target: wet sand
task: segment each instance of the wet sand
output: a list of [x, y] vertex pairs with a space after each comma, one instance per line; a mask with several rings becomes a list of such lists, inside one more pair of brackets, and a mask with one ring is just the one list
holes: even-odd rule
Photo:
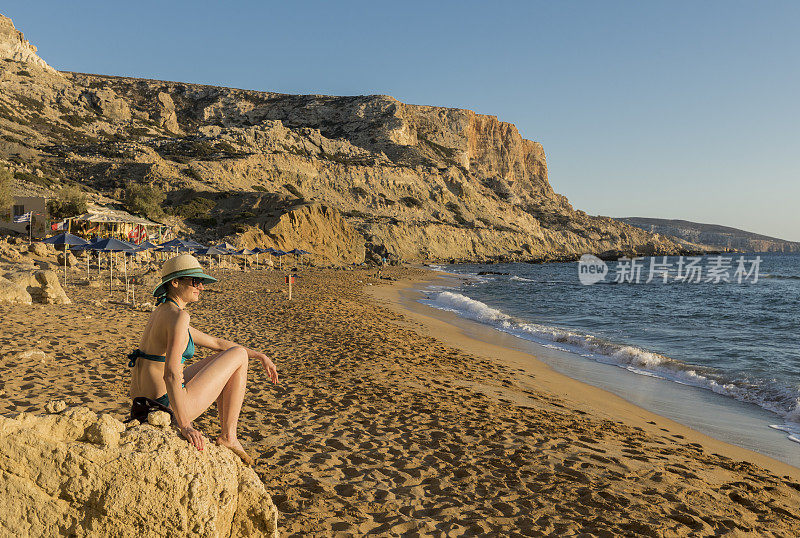
[[[742, 534], [796, 536], [799, 532], [800, 470], [708, 437], [638, 408], [610, 394], [562, 376], [523, 353], [478, 341], [440, 320], [403, 307], [397, 290], [431, 274], [421, 270], [388, 268], [383, 273], [401, 281], [389, 287], [370, 270], [337, 271], [300, 269], [291, 302], [287, 302], [281, 272], [228, 273], [189, 310], [195, 327], [271, 354], [281, 374], [281, 386], [272, 386], [257, 363], [251, 363], [248, 390], [240, 422], [240, 439], [257, 460], [255, 467], [281, 511], [279, 523], [282, 535], [361, 535], [366, 533], [449, 536], [470, 535], [637, 535], [664, 536]], [[122, 416], [128, 409], [127, 353], [136, 346], [148, 314], [102, 301], [107, 293], [95, 288], [68, 286], [73, 305], [0, 306], [0, 414], [39, 410], [53, 397]], [[213, 408], [195, 423], [211, 439], [219, 433]], [[46, 352], [46, 359], [18, 357], [15, 353], [33, 348]]]

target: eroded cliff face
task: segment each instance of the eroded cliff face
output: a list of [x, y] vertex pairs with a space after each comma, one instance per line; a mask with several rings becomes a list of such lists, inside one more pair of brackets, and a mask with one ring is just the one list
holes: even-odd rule
[[[544, 150], [540, 144], [522, 138], [514, 125], [468, 110], [410, 105], [384, 95], [345, 97], [282, 94], [161, 81], [70, 73], [53, 73], [46, 67], [30, 63], [22, 75], [19, 61], [10, 56], [0, 62], [0, 156], [23, 172], [37, 172], [52, 183], [77, 182], [112, 195], [134, 181], [169, 191], [169, 202], [179, 208], [200, 196], [214, 207], [201, 217], [189, 217], [188, 224], [203, 236], [249, 233], [249, 241], [256, 237], [298, 237], [314, 233], [316, 245], [326, 245], [325, 230], [342, 228], [335, 219], [342, 218], [359, 233], [368, 251], [406, 260], [556, 259], [606, 251], [676, 253], [680, 247], [671, 240], [610, 219], [591, 217], [572, 208], [565, 197], [555, 193], [548, 180]], [[329, 209], [317, 215], [331, 220], [323, 226], [288, 229], [285, 219], [280, 230], [271, 230], [279, 221], [265, 217], [311, 201]], [[253, 193], [270, 193], [274, 202], [252, 206]], [[338, 251], [354, 252], [359, 249], [335, 247], [324, 251], [329, 259]]]

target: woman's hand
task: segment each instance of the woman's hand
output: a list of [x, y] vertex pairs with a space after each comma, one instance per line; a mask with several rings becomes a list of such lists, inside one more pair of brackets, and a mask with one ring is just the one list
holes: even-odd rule
[[278, 384], [278, 375], [276, 367], [269, 357], [268, 358], [265, 354], [256, 352], [254, 355], [254, 358], [258, 359], [262, 364], [266, 371], [270, 379], [274, 384]]
[[190, 423], [188, 426], [180, 428], [180, 431], [183, 437], [189, 441], [196, 448], [201, 451], [203, 450], [204, 444], [202, 433], [194, 428]]

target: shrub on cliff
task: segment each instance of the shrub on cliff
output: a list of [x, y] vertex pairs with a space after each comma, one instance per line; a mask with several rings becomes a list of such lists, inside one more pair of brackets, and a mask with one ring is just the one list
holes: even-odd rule
[[207, 218], [209, 213], [216, 205], [214, 201], [208, 198], [202, 197], [197, 197], [186, 203], [174, 208], [173, 213], [186, 219], [190, 219], [194, 220], [203, 218]]
[[160, 189], [154, 186], [137, 183], [130, 183], [125, 189], [123, 197], [123, 202], [127, 210], [132, 213], [142, 215], [150, 219], [159, 218], [164, 215], [162, 205], [166, 197], [164, 192]]
[[191, 150], [193, 155], [198, 158], [202, 159], [210, 157], [214, 154], [214, 148], [210, 142], [203, 140], [199, 141], [192, 142]]
[[51, 218], [55, 220], [61, 220], [65, 218], [72, 217], [85, 213], [87, 210], [87, 198], [86, 194], [76, 187], [69, 186], [62, 189], [55, 198], [47, 200], [47, 208]]
[[304, 196], [294, 185], [290, 184], [284, 184], [284, 188], [299, 199], [304, 199]]
[[401, 197], [400, 201], [405, 205], [410, 208], [419, 208], [423, 206], [422, 202], [415, 198], [410, 196]]

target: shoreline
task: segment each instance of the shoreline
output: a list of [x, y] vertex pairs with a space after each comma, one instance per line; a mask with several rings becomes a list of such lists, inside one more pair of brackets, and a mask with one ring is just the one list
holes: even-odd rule
[[[524, 387], [548, 392], [581, 410], [599, 418], [622, 422], [654, 435], [664, 435], [666, 430], [681, 443], [697, 443], [710, 451], [733, 459], [751, 462], [780, 475], [800, 479], [800, 468], [758, 452], [716, 438], [696, 430], [691, 427], [641, 407], [607, 390], [573, 378], [554, 369], [528, 350], [509, 347], [517, 337], [501, 334], [489, 327], [459, 317], [454, 313], [438, 310], [420, 303], [416, 300], [421, 291], [418, 287], [442, 279], [447, 279], [451, 274], [438, 275], [432, 272], [428, 277], [415, 280], [365, 288], [365, 293], [381, 305], [415, 321], [425, 333], [448, 345], [518, 370], [523, 369], [533, 375], [517, 374], [517, 380]], [[518, 404], [524, 404], [524, 400], [506, 391], [504, 395], [494, 394], [494, 398], [509, 397]], [[468, 335], [460, 325], [468, 325], [478, 330], [479, 336]]]

